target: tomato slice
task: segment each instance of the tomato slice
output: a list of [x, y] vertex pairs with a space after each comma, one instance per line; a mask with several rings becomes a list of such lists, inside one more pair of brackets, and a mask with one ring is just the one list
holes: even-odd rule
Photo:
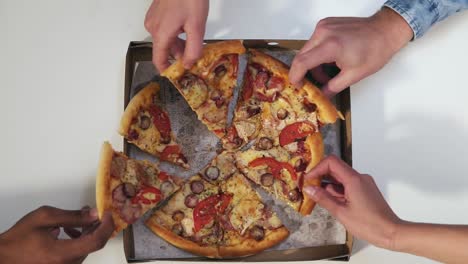
[[155, 105], [152, 105], [149, 109], [149, 111], [153, 118], [153, 123], [160, 133], [162, 138], [165, 138], [170, 137], [171, 130], [171, 126], [168, 114], [159, 107]]
[[168, 161], [175, 160], [180, 156], [182, 155], [181, 152], [180, 147], [177, 145], [170, 145], [165, 147], [161, 154], [161, 159], [164, 160]]
[[162, 171], [158, 174], [158, 178], [162, 181], [164, 181], [168, 180], [169, 176], [166, 172]]
[[242, 97], [244, 101], [246, 101], [250, 99], [252, 97], [253, 93], [253, 82], [251, 73], [249, 69], [246, 69], [244, 80], [244, 84], [242, 90]]
[[288, 172], [293, 180], [297, 180], [297, 176], [296, 173], [294, 169], [289, 163], [285, 162], [280, 162], [275, 159], [271, 157], [261, 157], [263, 158], [258, 158], [254, 160], [249, 163], [249, 167], [254, 167], [261, 166], [265, 165], [270, 168], [272, 175], [280, 180], [282, 174], [281, 172], [284, 168], [284, 170], [289, 171]]
[[279, 142], [281, 146], [284, 146], [291, 143], [295, 141], [303, 138], [315, 132], [315, 129], [313, 125], [308, 122], [297, 122], [286, 126], [280, 133], [279, 138]]
[[[148, 205], [154, 203], [156, 203], [160, 201], [162, 197], [162, 194], [160, 190], [154, 187], [150, 186], [144, 186], [137, 194], [136, 196], [132, 198], [131, 203], [136, 204], [140, 203]], [[153, 194], [155, 198], [148, 198], [147, 195], [149, 194]]]
[[200, 230], [207, 224], [213, 220], [216, 214], [216, 205], [219, 201], [220, 197], [220, 195], [213, 195], [199, 202], [194, 209], [193, 213], [194, 225], [194, 231], [197, 232]]
[[233, 196], [229, 194], [221, 194], [220, 197], [220, 202], [217, 208], [217, 212], [221, 214], [224, 214], [225, 211], [231, 201]]

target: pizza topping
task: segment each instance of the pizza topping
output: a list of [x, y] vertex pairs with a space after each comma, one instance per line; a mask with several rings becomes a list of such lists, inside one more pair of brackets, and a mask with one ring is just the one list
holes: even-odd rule
[[231, 223], [228, 215], [224, 214], [220, 216], [219, 219], [220, 224], [224, 230], [235, 230]]
[[220, 173], [220, 170], [215, 166], [211, 166], [207, 168], [205, 172], [206, 177], [210, 180], [215, 180], [219, 177]]
[[211, 97], [209, 98], [214, 101], [217, 108], [221, 108], [224, 105], [225, 101], [222, 92], [216, 89], [211, 92]]
[[153, 123], [159, 132], [161, 136], [160, 142], [164, 144], [168, 144], [171, 140], [171, 127], [169, 118], [168, 114], [159, 107], [155, 105], [152, 105], [149, 109], [149, 111], [153, 118]]
[[249, 163], [249, 167], [266, 166], [271, 170], [271, 172], [275, 178], [280, 179], [281, 179], [283, 173], [281, 172], [286, 171], [287, 171], [293, 180], [297, 180], [297, 176], [294, 169], [289, 163], [285, 162], [280, 162], [270, 157], [261, 157], [263, 158], [258, 158], [254, 160]]
[[273, 174], [269, 173], [263, 173], [265, 174], [261, 175], [260, 181], [263, 186], [269, 187], [273, 185], [274, 183], [274, 178]]
[[182, 211], [178, 210], [179, 211], [175, 211], [172, 216], [172, 219], [177, 222], [183, 221], [181, 220], [184, 219], [185, 215]]
[[123, 186], [123, 192], [127, 198], [131, 198], [135, 196], [136, 194], [136, 188], [133, 184], [129, 183], [124, 183]]
[[159, 171], [158, 178], [159, 180], [164, 181], [168, 180], [169, 178], [169, 176], [166, 172], [162, 171], [160, 173]]
[[243, 121], [239, 121], [235, 124], [236, 126], [238, 135], [242, 138], [244, 138], [248, 140], [250, 138], [256, 133], [257, 129], [257, 125], [255, 122], [251, 122], [242, 120]]
[[130, 224], [134, 222], [141, 216], [141, 212], [142, 208], [141, 204], [135, 204], [131, 203], [127, 200], [125, 204], [121, 209], [120, 214], [121, 218], [126, 222]]
[[191, 194], [187, 195], [184, 202], [187, 207], [190, 208], [195, 208], [197, 206], [198, 202], [198, 198], [196, 194]]
[[281, 146], [284, 146], [297, 140], [303, 139], [304, 138], [315, 131], [315, 129], [313, 125], [308, 122], [296, 122], [285, 127], [280, 133], [279, 138], [279, 142]]
[[314, 103], [310, 102], [306, 99], [304, 98], [303, 102], [304, 108], [307, 110], [305, 111], [311, 112], [315, 112], [317, 109], [317, 105]]
[[268, 150], [272, 148], [273, 146], [273, 140], [267, 137], [262, 137], [258, 140], [257, 147], [261, 150]]
[[294, 168], [296, 172], [302, 172], [306, 170], [307, 166], [306, 162], [301, 158], [300, 158], [296, 160], [294, 164]]
[[283, 120], [288, 117], [289, 112], [286, 109], [282, 108], [278, 110], [277, 113], [277, 118], [281, 120]]
[[123, 183], [115, 188], [114, 189], [112, 193], [113, 203], [113, 205], [114, 203], [116, 208], [120, 208], [125, 202], [127, 198], [123, 190]]
[[232, 199], [232, 195], [221, 194], [217, 194], [209, 197], [199, 202], [194, 209], [193, 213], [194, 223], [194, 231], [197, 232], [212, 221], [217, 214], [223, 214]]
[[268, 80], [267, 85], [267, 89], [274, 89], [278, 91], [280, 91], [284, 89], [284, 83], [283, 79], [276, 76], [273, 76]]
[[134, 129], [130, 129], [128, 132], [128, 138], [130, 141], [134, 141], [138, 139], [139, 137], [139, 133]]
[[232, 126], [227, 129], [226, 138], [226, 139], [229, 144], [229, 145], [225, 147], [229, 148], [237, 148], [241, 146], [243, 142], [242, 138], [239, 137], [237, 130], [234, 126]]
[[193, 193], [198, 194], [202, 193], [204, 191], [205, 187], [202, 181], [198, 180], [194, 180], [196, 181], [192, 181], [190, 185], [190, 188]]
[[121, 181], [131, 183], [137, 186], [140, 184], [140, 180], [144, 177], [141, 176], [146, 176], [146, 172], [145, 172], [140, 164], [135, 160], [129, 159], [127, 162], [127, 166], [126, 173], [121, 176]]
[[187, 100], [188, 104], [195, 109], [199, 108], [206, 100], [208, 96], [208, 88], [204, 80], [193, 74], [186, 72], [179, 81], [180, 86], [181, 85], [184, 96]]
[[136, 196], [132, 198], [131, 202], [135, 204], [137, 203], [141, 203], [146, 205], [153, 204], [159, 202], [162, 198], [162, 194], [160, 190], [154, 187], [150, 186], [144, 186], [136, 195]]
[[222, 109], [213, 109], [205, 113], [204, 112], [203, 119], [209, 122], [210, 123], [219, 123], [226, 118], [227, 114], [226, 111], [228, 110], [226, 108]]
[[164, 181], [161, 185], [161, 192], [163, 193], [164, 197], [166, 197], [171, 194], [174, 190], [174, 185], [169, 181]]
[[191, 218], [185, 217], [187, 218], [182, 219], [181, 224], [183, 228], [185, 234], [189, 235], [187, 236], [192, 236], [194, 233], [194, 222]]
[[296, 202], [300, 200], [301, 196], [299, 191], [296, 187], [295, 189], [289, 191], [288, 194], [288, 199], [293, 202]]
[[257, 241], [259, 241], [263, 240], [264, 236], [265, 236], [265, 232], [263, 227], [256, 225], [257, 226], [253, 226], [250, 230], [250, 236]]
[[262, 111], [261, 110], [260, 106], [254, 105], [249, 105], [246, 110], [248, 115], [248, 119], [249, 118], [258, 114]]
[[143, 130], [145, 130], [149, 128], [151, 124], [151, 120], [150, 117], [149, 117], [145, 115], [141, 115], [140, 118], [139, 123], [139, 127]]
[[170, 145], [165, 147], [161, 154], [161, 158], [162, 160], [171, 161], [179, 161], [179, 160], [186, 164], [187, 160], [183, 154], [182, 154], [179, 146], [177, 145]]
[[179, 223], [177, 223], [173, 225], [172, 228], [172, 232], [179, 236], [182, 235], [184, 230], [183, 229], [182, 225]]
[[110, 171], [111, 176], [115, 178], [120, 178], [125, 174], [127, 163], [126, 159], [123, 157], [115, 154], [112, 160]]
[[273, 216], [269, 217], [267, 222], [268, 226], [267, 228], [274, 229], [281, 227], [283, 225], [281, 221], [276, 215], [271, 215]]
[[226, 74], [227, 70], [225, 66], [223, 65], [218, 65], [214, 70], [215, 75], [219, 78], [220, 77], [224, 76]]

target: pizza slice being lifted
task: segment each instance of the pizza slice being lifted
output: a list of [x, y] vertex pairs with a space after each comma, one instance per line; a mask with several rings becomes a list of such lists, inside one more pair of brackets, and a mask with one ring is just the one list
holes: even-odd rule
[[119, 132], [123, 136], [130, 142], [134, 144], [141, 149], [157, 157], [161, 160], [171, 162], [181, 166], [185, 168], [189, 167], [187, 160], [183, 154], [179, 145], [175, 142], [175, 138], [171, 128], [171, 124], [167, 112], [162, 109], [159, 103], [159, 92], [160, 88], [159, 83], [151, 82], [134, 96], [128, 105], [122, 117]]
[[212, 131], [220, 138], [224, 137], [226, 133], [226, 129], [228, 112], [228, 106], [231, 100], [234, 88], [237, 82], [237, 77], [239, 58], [239, 54], [245, 53], [245, 49], [241, 42], [233, 40], [206, 44], [203, 49], [203, 56], [188, 70], [184, 69], [181, 59], [177, 61], [164, 71], [161, 75], [167, 77], [179, 91], [187, 101], [190, 106], [197, 114], [199, 119]]
[[100, 161], [96, 181], [96, 201], [99, 218], [102, 218], [104, 211], [111, 211], [115, 226], [114, 235], [134, 222], [150, 209], [156, 206], [162, 201], [166, 199], [180, 188], [181, 182], [178, 178], [171, 176], [164, 172], [159, 170], [153, 163], [146, 161], [140, 161], [132, 159], [119, 152], [114, 151], [109, 143], [105, 142], [102, 147]]

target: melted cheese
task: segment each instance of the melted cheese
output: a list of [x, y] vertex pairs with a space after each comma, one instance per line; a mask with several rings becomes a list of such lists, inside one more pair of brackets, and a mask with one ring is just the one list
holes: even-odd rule
[[128, 160], [127, 161], [126, 171], [125, 174], [121, 178], [124, 183], [130, 183], [136, 186], [138, 186], [139, 183], [137, 175], [138, 172], [137, 169], [138, 164], [137, 161], [130, 159]]
[[262, 219], [262, 212], [265, 206], [260, 202], [256, 200], [246, 200], [244, 199], [236, 206], [232, 209], [230, 220], [232, 225], [236, 230], [241, 231], [241, 235], [246, 230], [253, 224]]
[[184, 230], [184, 231], [188, 236], [192, 236], [194, 233], [194, 223], [193, 219], [187, 217], [183, 219], [182, 218], [181, 224]]

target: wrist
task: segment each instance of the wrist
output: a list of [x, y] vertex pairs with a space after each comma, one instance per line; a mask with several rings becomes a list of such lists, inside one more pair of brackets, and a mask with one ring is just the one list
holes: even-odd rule
[[406, 229], [412, 224], [411, 222], [400, 220], [399, 222], [395, 224], [392, 236], [391, 235], [390, 243], [388, 249], [392, 251], [402, 252], [404, 247], [403, 244], [404, 238], [407, 231]]
[[407, 44], [413, 37], [413, 32], [411, 28], [405, 20], [396, 12], [390, 8], [384, 7], [375, 14], [370, 18], [372, 22], [376, 29], [380, 31], [385, 38], [387, 43], [389, 44], [391, 48], [393, 53], [397, 52]]

